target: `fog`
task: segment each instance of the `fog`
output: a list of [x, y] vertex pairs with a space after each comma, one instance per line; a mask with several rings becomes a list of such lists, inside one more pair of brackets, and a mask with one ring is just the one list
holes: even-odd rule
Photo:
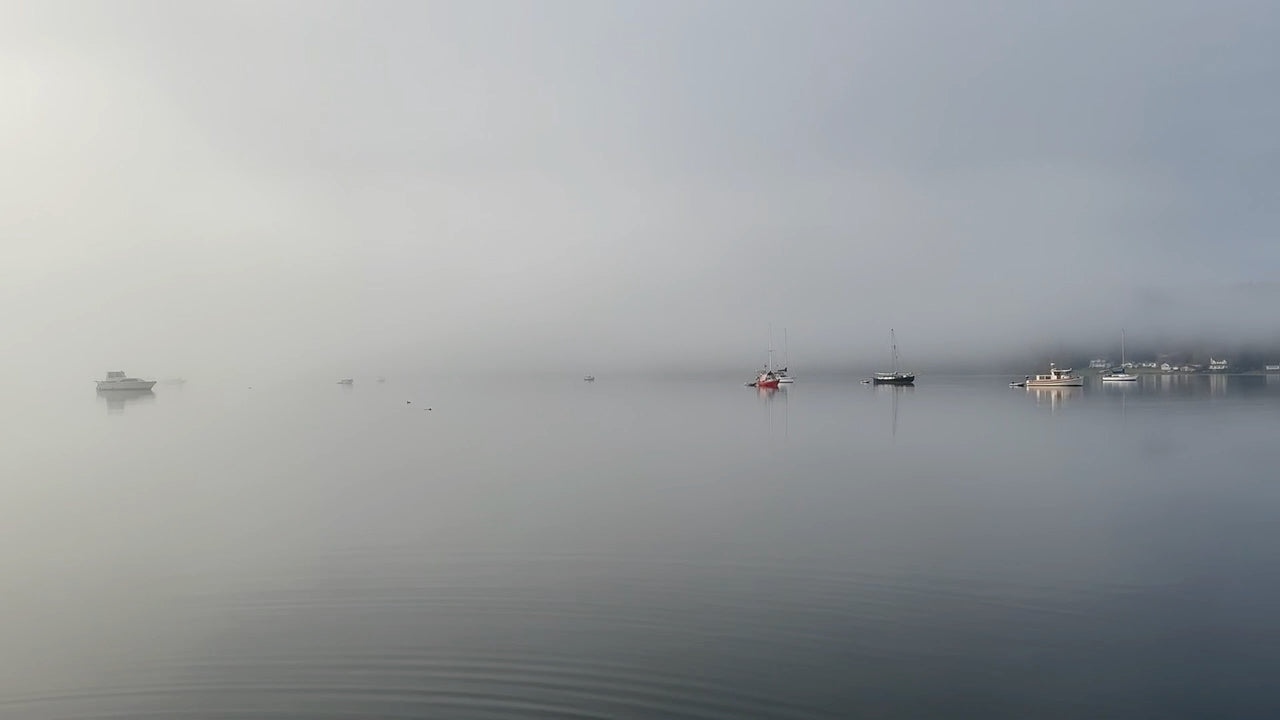
[[1204, 337], [1226, 344], [1277, 339], [1276, 231], [1280, 221], [1280, 6], [1264, 2], [995, 3], [501, 2], [449, 3], [32, 3], [0, 7], [0, 66], [6, 111], [0, 114], [0, 327], [6, 336], [0, 370], [81, 378], [118, 368], [158, 376], [342, 376], [441, 371], [563, 370], [573, 374], [669, 368], [751, 371], [785, 329], [797, 368], [868, 368], [886, 359], [889, 327], [896, 328], [905, 357], [934, 368], [1069, 347], [1112, 349], [1122, 326], [1135, 344]]

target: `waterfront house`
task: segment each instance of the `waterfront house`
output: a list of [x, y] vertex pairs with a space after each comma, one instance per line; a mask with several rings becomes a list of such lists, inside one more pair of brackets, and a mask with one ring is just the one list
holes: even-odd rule
[[1160, 370], [1163, 372], [1171, 372], [1175, 369], [1168, 362], [1160, 364]]
[[1210, 357], [1209, 371], [1221, 372], [1228, 370], [1228, 361], [1225, 359], [1221, 360], [1217, 360]]

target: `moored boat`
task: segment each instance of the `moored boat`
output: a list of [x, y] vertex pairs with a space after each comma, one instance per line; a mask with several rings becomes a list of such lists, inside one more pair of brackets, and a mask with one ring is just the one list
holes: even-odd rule
[[775, 372], [769, 370], [765, 370], [756, 379], [754, 386], [758, 388], [775, 388], [779, 387], [781, 380]]
[[107, 371], [105, 379], [96, 381], [97, 389], [101, 391], [110, 391], [127, 390], [132, 391], [149, 390], [155, 385], [157, 381], [129, 377], [122, 371]]
[[912, 373], [898, 370], [899, 357], [894, 329], [891, 329], [891, 361], [892, 369], [888, 372], [876, 372], [871, 379], [873, 384], [879, 385], [883, 384], [894, 385], [913, 385], [916, 376]]
[[[784, 384], [785, 368], [780, 371], [773, 369], [773, 356], [772, 335], [770, 331], [770, 338], [767, 363], [765, 367], [757, 376], [753, 381], [746, 383], [747, 386], [761, 388], [778, 388], [780, 384]], [[794, 381], [787, 377], [785, 382], [789, 383]]]
[[1137, 376], [1129, 373], [1125, 370], [1125, 333], [1122, 329], [1121, 348], [1121, 364], [1120, 368], [1113, 368], [1101, 376], [1102, 382], [1134, 382], [1138, 379]]
[[1083, 385], [1083, 377], [1073, 374], [1072, 369], [1059, 369], [1051, 362], [1048, 374], [1039, 374], [1032, 378], [1025, 381], [1025, 386], [1029, 388], [1044, 387], [1079, 387]]
[[784, 327], [784, 367], [775, 371], [780, 384], [790, 384], [795, 382], [794, 377], [790, 376], [788, 371], [789, 363], [789, 345], [787, 337], [787, 331]]

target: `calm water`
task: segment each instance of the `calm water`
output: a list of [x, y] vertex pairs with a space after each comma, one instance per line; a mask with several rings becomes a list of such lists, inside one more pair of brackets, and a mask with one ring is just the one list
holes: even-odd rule
[[804, 718], [889, 717], [1078, 718], [1279, 717], [1280, 707], [1280, 386], [1259, 377], [1148, 378], [1139, 385], [1039, 393], [1006, 388], [1007, 378], [924, 378], [915, 389], [872, 388], [849, 381], [807, 379], [771, 395], [725, 382], [644, 383], [603, 378], [598, 382], [419, 385], [409, 382], [228, 387], [193, 383], [109, 402], [80, 387], [15, 398], [0, 427], [0, 717], [33, 720], [108, 718]]

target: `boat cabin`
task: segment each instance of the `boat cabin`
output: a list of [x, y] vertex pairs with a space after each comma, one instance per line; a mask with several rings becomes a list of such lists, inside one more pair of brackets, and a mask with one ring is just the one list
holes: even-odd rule
[[1048, 374], [1038, 374], [1035, 378], [1036, 381], [1046, 381], [1063, 380], [1071, 377], [1072, 368], [1062, 369], [1058, 369], [1052, 363]]

